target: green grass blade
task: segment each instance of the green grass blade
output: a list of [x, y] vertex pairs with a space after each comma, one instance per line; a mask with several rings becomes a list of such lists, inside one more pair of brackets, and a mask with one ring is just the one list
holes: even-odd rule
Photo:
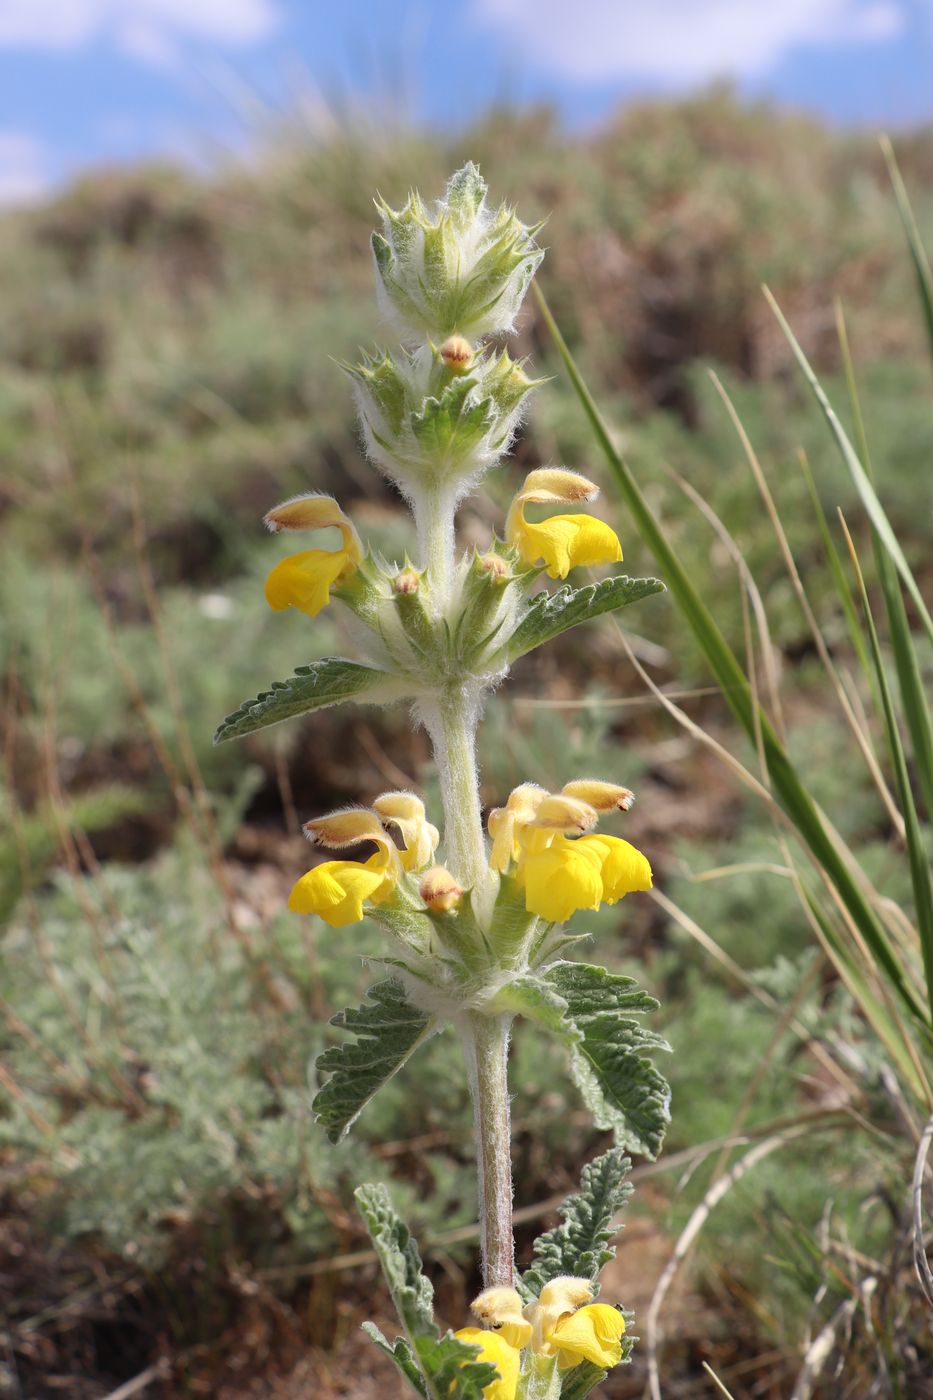
[[884, 135], [879, 142], [885, 159], [915, 272], [931, 354], [933, 356], [933, 276], [917, 223], [890, 139]]
[[825, 417], [867, 513], [884, 546], [901, 576], [928, 634], [933, 642], [933, 620], [885, 511], [863, 466], [818, 379], [772, 294], [765, 288], [765, 295], [800, 367]]
[[905, 1043], [907, 1029], [893, 1019], [888, 1009], [870, 987], [862, 969], [852, 957], [847, 943], [810, 890], [802, 889], [802, 895], [815, 921], [819, 926], [828, 953], [841, 978], [896, 1066], [904, 1082], [909, 1084], [921, 1102], [929, 1099], [929, 1092]]
[[[904, 716], [909, 730], [918, 778], [928, 821], [933, 821], [933, 724], [922, 680], [915, 646], [900, 585], [889, 556], [874, 528], [872, 533], [876, 568], [885, 606]], [[855, 424], [859, 453], [868, 478], [873, 478], [870, 454], [851, 353], [841, 308], [837, 308], [837, 321], [846, 379]]]
[[863, 672], [873, 685], [874, 679], [858, 616], [839, 553], [831, 534], [829, 526], [808, 461], [805, 456], [801, 455], [800, 464], [812, 503], [814, 515], [829, 565], [834, 584], [846, 619], [848, 633]]
[[643, 537], [662, 569], [664, 579], [698, 641], [729, 706], [752, 744], [761, 743], [769, 776], [779, 802], [819, 865], [827, 872], [880, 968], [907, 1009], [926, 1023], [926, 1009], [908, 980], [884, 928], [875, 914], [823, 822], [815, 803], [797, 774], [771, 723], [754, 702], [747, 676], [669, 543], [628, 467], [614, 447], [606, 425], [563, 338], [544, 297], [535, 282], [536, 295], [544, 319], [617, 486]]
[[913, 797], [907, 765], [873, 615], [858, 559], [853, 548], [852, 554], [865, 620], [865, 624], [877, 677], [882, 710], [901, 809], [904, 820], [909, 862], [928, 999], [933, 1017], [933, 886], [929, 864], [926, 857], [923, 835]]

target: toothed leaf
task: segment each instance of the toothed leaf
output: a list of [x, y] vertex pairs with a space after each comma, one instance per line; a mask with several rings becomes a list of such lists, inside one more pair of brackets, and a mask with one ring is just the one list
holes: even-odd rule
[[299, 667], [287, 681], [273, 682], [270, 689], [243, 703], [222, 721], [214, 737], [215, 744], [256, 731], [295, 716], [350, 700], [363, 699], [370, 703], [380, 703], [397, 698], [404, 693], [404, 685], [399, 679], [374, 667], [338, 657], [331, 657]]
[[441, 1338], [422, 1336], [416, 1337], [415, 1346], [419, 1362], [426, 1377], [430, 1394], [442, 1400], [483, 1400], [483, 1389], [499, 1378], [497, 1368], [491, 1363], [477, 1360], [480, 1348], [459, 1340], [450, 1331]]
[[384, 1335], [374, 1323], [367, 1321], [362, 1324], [362, 1330], [373, 1340], [375, 1344], [391, 1358], [399, 1370], [420, 1396], [427, 1400], [428, 1394], [423, 1377], [419, 1369], [410, 1345], [403, 1337], [396, 1338], [394, 1344], [390, 1345]]
[[338, 1013], [330, 1023], [352, 1032], [356, 1038], [328, 1048], [316, 1060], [316, 1069], [331, 1076], [315, 1097], [311, 1108], [333, 1143], [344, 1136], [365, 1106], [380, 1088], [392, 1078], [419, 1045], [435, 1031], [434, 1022], [408, 1000], [401, 982], [392, 977], [370, 987], [362, 1006]]
[[614, 1131], [619, 1145], [654, 1159], [659, 1154], [670, 1115], [670, 1089], [665, 1079], [648, 1057], [652, 1052], [671, 1050], [667, 1042], [632, 1017], [656, 1010], [658, 1003], [639, 988], [634, 979], [581, 963], [562, 962], [549, 967], [545, 977], [568, 1004], [567, 1018], [582, 1034], [582, 1041], [571, 1048], [571, 1073], [598, 1127]]
[[561, 1223], [535, 1240], [532, 1264], [522, 1277], [522, 1290], [528, 1298], [537, 1297], [546, 1283], [560, 1276], [585, 1278], [595, 1283], [602, 1267], [614, 1257], [615, 1249], [610, 1243], [618, 1231], [613, 1219], [626, 1203], [633, 1189], [626, 1179], [632, 1163], [620, 1148], [614, 1148], [583, 1167], [579, 1192], [569, 1197], [560, 1208]]
[[429, 1280], [424, 1276], [418, 1247], [408, 1228], [395, 1211], [386, 1188], [380, 1184], [365, 1184], [356, 1189], [354, 1195], [364, 1219], [396, 1309], [407, 1334], [413, 1340], [423, 1337], [437, 1338], [437, 1330], [433, 1318], [433, 1290]]
[[565, 584], [553, 594], [541, 593], [533, 598], [525, 615], [504, 649], [508, 659], [512, 661], [570, 628], [606, 612], [615, 611], [664, 590], [663, 582], [655, 578], [631, 578], [625, 575], [616, 575], [577, 589]]

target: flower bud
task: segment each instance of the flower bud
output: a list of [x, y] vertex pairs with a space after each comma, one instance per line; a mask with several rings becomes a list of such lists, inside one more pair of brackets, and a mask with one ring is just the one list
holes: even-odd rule
[[401, 595], [409, 595], [417, 592], [420, 585], [422, 574], [418, 571], [411, 567], [407, 567], [397, 574], [392, 581], [392, 588], [395, 593]]
[[472, 366], [474, 358], [474, 352], [468, 341], [463, 336], [455, 334], [449, 337], [440, 347], [438, 353], [446, 365], [452, 372], [459, 373], [465, 372]]
[[512, 570], [507, 560], [500, 555], [491, 553], [477, 557], [477, 566], [495, 582], [506, 582], [512, 575]]
[[426, 872], [421, 882], [419, 891], [423, 902], [434, 912], [449, 912], [459, 904], [464, 892], [444, 866], [435, 866]]

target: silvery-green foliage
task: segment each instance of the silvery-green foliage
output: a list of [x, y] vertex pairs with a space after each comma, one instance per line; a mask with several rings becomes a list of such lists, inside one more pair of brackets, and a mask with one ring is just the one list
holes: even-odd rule
[[467, 370], [451, 370], [430, 344], [412, 351], [378, 352], [363, 358], [359, 364], [344, 366], [353, 379], [366, 449], [376, 466], [410, 496], [422, 483], [450, 484], [459, 495], [508, 450], [530, 395], [540, 382], [531, 380], [507, 352], [479, 352]]
[[544, 252], [533, 243], [536, 230], [524, 225], [507, 205], [493, 212], [486, 207], [487, 185], [472, 161], [450, 178], [445, 196], [431, 213], [414, 191], [403, 208], [397, 212], [382, 200], [377, 205], [383, 221], [383, 233], [374, 233], [372, 240], [380, 305], [404, 336], [441, 341], [454, 332], [473, 340], [510, 331], [526, 290]]

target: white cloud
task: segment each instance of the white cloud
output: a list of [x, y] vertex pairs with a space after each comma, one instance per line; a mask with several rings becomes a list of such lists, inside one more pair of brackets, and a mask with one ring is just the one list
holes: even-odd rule
[[0, 204], [5, 205], [27, 203], [40, 198], [48, 188], [49, 178], [45, 163], [44, 150], [40, 142], [29, 133], [10, 129], [0, 129]]
[[723, 76], [759, 77], [768, 72], [793, 48], [810, 45], [831, 46], [890, 38], [901, 32], [906, 22], [901, 0], [497, 0], [495, 0], [473, 0], [473, 19], [497, 31], [515, 54], [564, 78], [580, 81], [603, 81], [626, 77], [676, 85], [700, 82]]
[[278, 27], [281, 17], [275, 0], [0, 0], [0, 47], [70, 50], [101, 39], [112, 41], [126, 53], [152, 66], [172, 66], [178, 57], [179, 45], [187, 40], [239, 47], [264, 40]]

